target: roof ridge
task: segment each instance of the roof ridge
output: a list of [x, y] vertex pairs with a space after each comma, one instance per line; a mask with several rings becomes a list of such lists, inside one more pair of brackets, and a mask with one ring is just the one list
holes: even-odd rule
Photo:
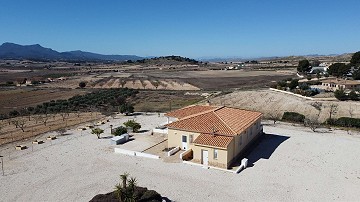
[[221, 107], [218, 107], [211, 109], [201, 112], [187, 116], [180, 119], [178, 120], [184, 120], [195, 117], [201, 115], [209, 113], [214, 111], [220, 108], [223, 108]]
[[229, 126], [216, 112], [215, 114], [215, 111], [220, 110], [222, 108], [224, 107], [222, 107], [218, 109], [213, 111], [213, 112], [218, 119], [229, 129], [236, 135], [238, 134], [234, 131], [234, 129]]

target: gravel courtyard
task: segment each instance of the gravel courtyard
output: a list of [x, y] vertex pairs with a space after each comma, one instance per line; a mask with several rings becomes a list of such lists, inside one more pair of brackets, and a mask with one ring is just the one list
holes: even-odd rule
[[[113, 153], [113, 146], [109, 144], [109, 139], [97, 139], [95, 135], [91, 135], [88, 130], [81, 132], [75, 129], [67, 132], [74, 135], [65, 136], [53, 141], [52, 145], [48, 142], [42, 145], [37, 145], [24, 151], [12, 151], [9, 160], [7, 147], [0, 147], [1, 155], [4, 155], [5, 176], [0, 176], [0, 185], [1, 201], [88, 201], [96, 194], [110, 192], [119, 181], [119, 175], [127, 171], [138, 180], [138, 184], [157, 191], [164, 196], [175, 201], [298, 201], [326, 201], [330, 200], [345, 201], [357, 201], [360, 197], [360, 162], [357, 157], [360, 153], [360, 134], [349, 135], [344, 131], [338, 130], [326, 133], [313, 133], [309, 129], [288, 124], [264, 125], [264, 131], [268, 134], [249, 155], [249, 167], [239, 174], [235, 174], [227, 172], [179, 163], [166, 163], [161, 160], [148, 159], [117, 154]], [[142, 124], [144, 130], [148, 130], [166, 121], [165, 117], [160, 117], [156, 114], [136, 116], [136, 120]], [[122, 123], [130, 117], [121, 117], [101, 126], [107, 130], [110, 124]]]

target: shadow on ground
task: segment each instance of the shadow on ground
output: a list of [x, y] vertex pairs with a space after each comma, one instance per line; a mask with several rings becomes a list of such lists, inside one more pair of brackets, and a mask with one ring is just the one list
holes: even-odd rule
[[233, 166], [234, 167], [240, 166], [241, 162], [241, 159], [246, 158], [248, 159], [248, 163], [247, 167], [253, 167], [255, 163], [256, 162], [261, 159], [269, 159], [270, 157], [277, 148], [281, 144], [285, 141], [291, 137], [273, 134], [264, 134], [249, 147], [240, 158], [236, 162]]

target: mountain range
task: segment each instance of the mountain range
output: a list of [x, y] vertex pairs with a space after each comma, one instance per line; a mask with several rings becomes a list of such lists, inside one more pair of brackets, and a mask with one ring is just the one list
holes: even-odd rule
[[22, 45], [11, 43], [5, 42], [0, 47], [0, 59], [23, 59], [36, 60], [55, 61], [53, 60], [60, 61], [117, 61], [136, 60], [145, 59], [139, 56], [133, 55], [106, 55], [88, 52], [81, 51], [79, 50], [75, 51], [59, 52], [52, 49], [43, 47], [39, 44], [29, 45]]

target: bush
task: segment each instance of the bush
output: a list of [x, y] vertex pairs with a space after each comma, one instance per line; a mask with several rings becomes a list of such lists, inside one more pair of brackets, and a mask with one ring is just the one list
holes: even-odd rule
[[304, 122], [305, 116], [296, 112], [284, 112], [282, 119], [282, 120], [287, 121], [293, 122], [302, 123]]
[[348, 99], [355, 101], [359, 100], [359, 96], [357, 94], [353, 89], [349, 94], [348, 97]]
[[126, 115], [130, 114], [134, 112], [134, 108], [133, 105], [132, 105], [128, 103], [124, 103], [126, 104], [122, 104], [120, 107], [120, 111], [121, 113], [125, 113]]
[[360, 119], [356, 118], [344, 117], [340, 117], [342, 118], [337, 119], [333, 125], [344, 127], [353, 127], [360, 128]]
[[278, 80], [277, 85], [281, 87], [286, 87], [287, 86], [287, 82], [285, 81], [279, 81]]
[[347, 95], [345, 94], [344, 90], [340, 89], [341, 90], [336, 90], [334, 93], [334, 95], [338, 100], [343, 101], [347, 99]]
[[79, 87], [82, 88], [86, 87], [86, 83], [82, 81], [82, 82], [79, 83]]
[[129, 121], [122, 123], [127, 127], [128, 127], [132, 128], [133, 132], [138, 132], [138, 131], [141, 127], [141, 125], [133, 120], [129, 120]]
[[299, 84], [297, 79], [293, 79], [295, 80], [291, 80], [291, 81], [288, 85], [288, 86], [291, 90], [296, 88]]
[[115, 136], [119, 136], [123, 134], [127, 133], [127, 129], [125, 127], [121, 126], [116, 128], [115, 129], [113, 133]]

